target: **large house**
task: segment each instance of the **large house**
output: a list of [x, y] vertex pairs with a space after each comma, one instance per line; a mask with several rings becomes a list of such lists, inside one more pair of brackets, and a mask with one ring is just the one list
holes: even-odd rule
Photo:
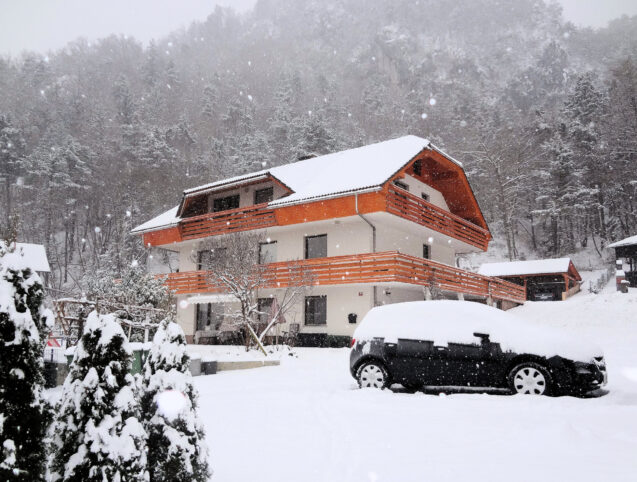
[[[202, 240], [247, 230], [262, 233], [261, 249], [274, 271], [292, 262], [306, 266], [315, 276], [311, 293], [288, 314], [282, 330], [296, 332], [308, 342], [327, 335], [349, 337], [368, 310], [379, 304], [426, 299], [432, 295], [477, 300], [506, 308], [525, 301], [524, 288], [506, 281], [465, 271], [456, 267], [456, 255], [486, 250], [491, 236], [461, 164], [424, 139], [414, 136], [400, 138], [309, 159], [207, 184], [185, 191], [179, 205], [134, 229], [146, 245], [178, 252], [179, 272], [166, 275], [166, 282], [178, 298], [178, 318], [190, 341], [213, 335], [228, 310], [228, 297], [218, 293], [198, 267], [195, 255]], [[283, 288], [285, 280], [275, 280], [258, 293], [269, 298]]]

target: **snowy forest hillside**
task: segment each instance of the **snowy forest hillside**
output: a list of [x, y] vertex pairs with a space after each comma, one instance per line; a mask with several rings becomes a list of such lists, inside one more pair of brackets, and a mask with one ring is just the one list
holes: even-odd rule
[[144, 46], [133, 38], [109, 37], [92, 44], [80, 39], [47, 56], [27, 53], [15, 58], [0, 57], [0, 212], [2, 225], [15, 213], [20, 217], [19, 240], [46, 244], [53, 267], [50, 285], [68, 290], [82, 290], [86, 273], [102, 272], [117, 276], [132, 263], [146, 263], [148, 258], [139, 240], [129, 235], [130, 228], [175, 205], [183, 189], [236, 174], [293, 161], [308, 154], [321, 154], [408, 134], [426, 137], [463, 162], [494, 236], [506, 243], [506, 256], [516, 259], [523, 244], [539, 255], [556, 256], [594, 245], [599, 251], [606, 242], [636, 233], [637, 217], [637, 17], [623, 17], [598, 30], [577, 28], [563, 20], [558, 6], [537, 0], [259, 0], [253, 10], [243, 15], [219, 7], [205, 20]]

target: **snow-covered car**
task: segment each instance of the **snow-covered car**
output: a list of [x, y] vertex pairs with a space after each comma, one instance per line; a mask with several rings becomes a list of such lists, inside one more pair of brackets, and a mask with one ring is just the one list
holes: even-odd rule
[[558, 330], [535, 326], [508, 313], [476, 302], [446, 301], [420, 301], [385, 305], [371, 309], [354, 332], [350, 356], [350, 371], [361, 387], [385, 388], [393, 383], [399, 383], [410, 390], [425, 387], [461, 387], [507, 389], [514, 393], [545, 395], [580, 394], [592, 391], [605, 385], [607, 381], [605, 362], [601, 350], [585, 341], [566, 335]]

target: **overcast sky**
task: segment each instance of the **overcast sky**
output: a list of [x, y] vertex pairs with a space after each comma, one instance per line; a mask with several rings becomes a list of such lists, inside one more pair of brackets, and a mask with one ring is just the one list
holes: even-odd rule
[[[217, 4], [230, 6], [242, 12], [252, 7], [257, 0], [0, 0], [0, 54], [16, 55], [23, 50], [34, 50], [42, 53], [63, 47], [67, 42], [81, 36], [93, 40], [113, 33], [130, 35], [146, 43], [151, 39], [161, 37], [178, 28], [187, 26], [192, 20], [204, 20]], [[637, 0], [557, 0], [564, 6], [564, 17], [577, 24], [596, 27], [603, 26], [610, 20], [623, 14], [637, 15]]]

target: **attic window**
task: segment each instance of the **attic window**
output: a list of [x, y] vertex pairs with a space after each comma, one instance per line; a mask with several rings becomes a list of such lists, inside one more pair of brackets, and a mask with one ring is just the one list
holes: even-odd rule
[[417, 176], [421, 176], [422, 174], [422, 165], [421, 160], [416, 160], [413, 165], [413, 173]]
[[260, 204], [272, 201], [273, 199], [273, 187], [266, 187], [268, 188], [259, 189], [255, 190], [254, 195], [254, 204]]
[[409, 191], [409, 186], [405, 183], [398, 180], [394, 180], [393, 183], [396, 186], [406, 191]]

